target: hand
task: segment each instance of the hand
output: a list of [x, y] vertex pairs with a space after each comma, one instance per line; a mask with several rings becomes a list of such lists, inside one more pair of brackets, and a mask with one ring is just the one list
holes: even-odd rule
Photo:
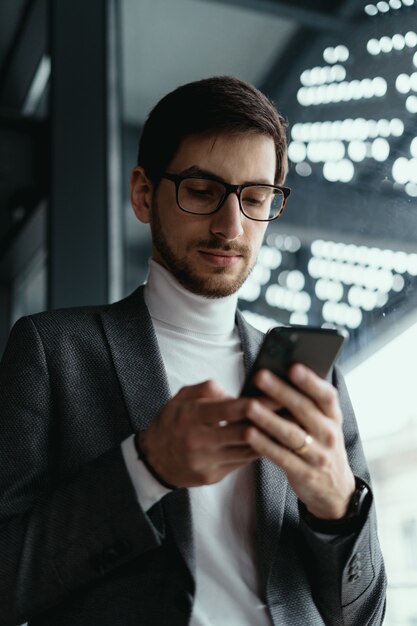
[[150, 465], [165, 482], [178, 487], [190, 487], [218, 482], [229, 473], [255, 459], [259, 456], [244, 439], [248, 423], [243, 420], [251, 415], [251, 400], [246, 398], [233, 398], [227, 395], [221, 387], [211, 380], [203, 383], [182, 388], [167, 404], [141, 437], [141, 446]]
[[[289, 378], [298, 388], [293, 388], [267, 370], [260, 370], [254, 379], [257, 386], [265, 395], [267, 400], [262, 409], [252, 411], [251, 420], [254, 426], [247, 429], [247, 441], [259, 455], [265, 456], [286, 472], [289, 482], [297, 495], [311, 513], [321, 519], [340, 519], [346, 514], [349, 503], [355, 488], [355, 480], [348, 462], [342, 430], [342, 422], [343, 418], [336, 390], [331, 384], [318, 377], [311, 370], [297, 363], [290, 369]], [[271, 409], [273, 402], [276, 408], [286, 407], [294, 419], [287, 419], [274, 413]], [[311, 443], [299, 455], [296, 450], [303, 447], [307, 434], [312, 437]]]

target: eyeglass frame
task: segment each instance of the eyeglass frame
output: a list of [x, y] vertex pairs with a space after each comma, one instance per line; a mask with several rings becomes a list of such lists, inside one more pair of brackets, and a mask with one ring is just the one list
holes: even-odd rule
[[[235, 193], [238, 199], [240, 210], [247, 219], [259, 222], [270, 222], [279, 218], [282, 214], [291, 191], [290, 188], [278, 185], [273, 185], [265, 183], [248, 183], [237, 185], [228, 183], [213, 176], [191, 175], [186, 175], [176, 174], [168, 172], [163, 172], [161, 178], [174, 182], [176, 190], [176, 200], [178, 208], [184, 212], [194, 215], [211, 215], [217, 212], [222, 208], [228, 197], [231, 193]], [[183, 208], [179, 202], [179, 190], [181, 182], [187, 179], [193, 179], [210, 180], [219, 183], [224, 187], [225, 191], [224, 195], [215, 209], [207, 213], [196, 213]], [[241, 199], [241, 193], [245, 188], [254, 187], [265, 187], [273, 189], [277, 189], [283, 193], [283, 200], [281, 208], [275, 217], [267, 219], [260, 219], [251, 217], [246, 214], [242, 206]]]

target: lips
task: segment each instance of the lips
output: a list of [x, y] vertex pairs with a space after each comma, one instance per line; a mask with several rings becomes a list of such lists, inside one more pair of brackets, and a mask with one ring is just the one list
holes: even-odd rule
[[213, 265], [224, 267], [230, 267], [236, 265], [242, 259], [242, 255], [234, 251], [212, 250], [201, 250], [201, 248], [198, 252], [206, 261]]

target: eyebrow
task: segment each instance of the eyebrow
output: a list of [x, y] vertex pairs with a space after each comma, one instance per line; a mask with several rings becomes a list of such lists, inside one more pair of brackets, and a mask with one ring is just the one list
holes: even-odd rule
[[[201, 177], [206, 178], [220, 182], [227, 183], [225, 179], [219, 175], [209, 170], [204, 169], [196, 165], [193, 165], [179, 172], [180, 176]], [[275, 186], [273, 185], [275, 184], [266, 179], [261, 179], [254, 181], [245, 181], [239, 184], [244, 185], [248, 185], [252, 184], [254, 185], [263, 184]]]

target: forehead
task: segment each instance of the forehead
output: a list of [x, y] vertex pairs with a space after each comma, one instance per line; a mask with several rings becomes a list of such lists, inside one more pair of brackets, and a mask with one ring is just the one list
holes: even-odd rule
[[251, 133], [231, 135], [224, 134], [192, 135], [183, 139], [174, 157], [169, 165], [169, 171], [179, 173], [193, 166], [206, 170], [223, 178], [229, 182], [238, 183], [248, 180], [267, 180], [272, 183], [274, 182], [276, 161], [275, 146], [273, 139], [266, 135]]

